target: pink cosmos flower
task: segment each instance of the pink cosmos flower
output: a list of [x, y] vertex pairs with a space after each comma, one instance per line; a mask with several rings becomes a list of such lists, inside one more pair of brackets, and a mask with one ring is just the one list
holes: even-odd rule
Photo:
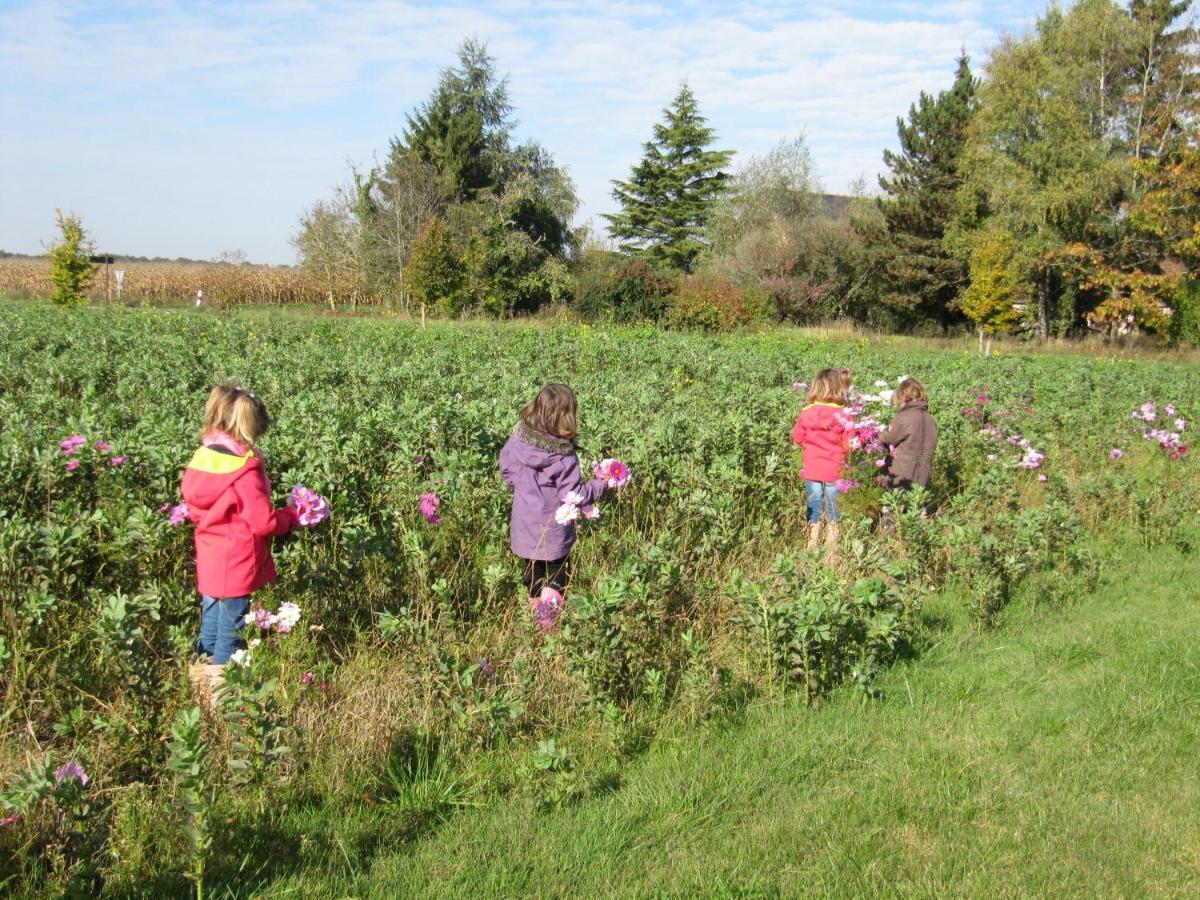
[[840, 494], [844, 494], [859, 487], [860, 483], [857, 479], [851, 478], [842, 478], [835, 483], [835, 489]]
[[107, 442], [103, 440], [97, 439], [93, 445], [97, 451], [103, 452], [107, 452], [111, 449], [111, 445]]
[[794, 392], [807, 391], [809, 385], [804, 382], [794, 382], [791, 387]]
[[314, 674], [312, 671], [308, 671], [300, 676], [300, 682], [303, 684], [308, 685], [312, 683], [314, 679]]
[[119, 467], [128, 462], [129, 457], [126, 455], [118, 455], [110, 458], [110, 464], [114, 467]]
[[77, 459], [72, 459], [66, 463], [65, 467], [67, 471], [73, 471], [80, 466], [80, 461]]
[[1040, 482], [1044, 482], [1048, 481], [1048, 476], [1039, 472], [1037, 479]]
[[76, 762], [70, 762], [60, 767], [54, 774], [56, 782], [60, 784], [69, 779], [75, 779], [79, 781], [80, 786], [86, 786], [90, 780], [88, 775], [81, 765]]
[[1176, 415], [1176, 407], [1172, 404], [1166, 404], [1163, 409], [1165, 415], [1169, 417]]
[[1024, 455], [1018, 464], [1020, 468], [1035, 469], [1040, 467], [1045, 458], [1044, 454], [1031, 447], [1026, 450]]
[[599, 519], [601, 514], [599, 507], [595, 505], [590, 505], [582, 507], [582, 514], [585, 519], [595, 521]]
[[299, 524], [303, 527], [312, 527], [323, 522], [328, 518], [329, 510], [328, 501], [318, 493], [298, 483], [293, 489], [287, 502], [288, 506], [297, 510]]
[[1121, 459], [1124, 455], [1124, 451], [1119, 448], [1113, 448], [1108, 455], [1111, 460], [1116, 460]]
[[625, 463], [615, 459], [607, 458], [599, 462], [593, 462], [592, 466], [595, 477], [605, 479], [609, 487], [619, 489], [624, 487], [631, 480], [631, 474]]
[[437, 511], [441, 505], [441, 501], [437, 494], [431, 492], [420, 495], [419, 510], [428, 522], [435, 525], [442, 523], [443, 519]]
[[253, 610], [247, 614], [244, 620], [245, 625], [259, 628], [261, 630], [270, 630], [276, 621], [276, 616], [266, 609], [260, 607]]
[[189, 510], [186, 503], [181, 503], [171, 508], [168, 521], [171, 526], [177, 526], [189, 520]]
[[68, 456], [75, 453], [87, 443], [87, 439], [81, 435], [72, 435], [60, 442], [60, 449], [61, 455]]

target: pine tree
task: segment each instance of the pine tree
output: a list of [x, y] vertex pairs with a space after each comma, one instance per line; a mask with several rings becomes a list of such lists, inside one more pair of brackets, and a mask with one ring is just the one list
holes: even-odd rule
[[923, 92], [905, 119], [896, 119], [901, 152], [884, 151], [884, 161], [892, 174], [880, 177], [880, 185], [889, 195], [878, 202], [887, 228], [887, 242], [882, 249], [883, 299], [901, 318], [910, 321], [933, 318], [945, 326], [957, 315], [955, 305], [968, 276], [966, 264], [946, 247], [943, 239], [954, 214], [955, 194], [961, 183], [959, 164], [975, 102], [976, 82], [965, 54], [959, 58], [954, 86], [934, 97]]
[[728, 176], [722, 169], [729, 164], [734, 151], [708, 150], [715, 134], [699, 111], [695, 96], [685, 82], [664, 114], [664, 123], [654, 125], [654, 139], [644, 144], [644, 158], [634, 168], [628, 181], [614, 181], [613, 197], [621, 204], [621, 212], [604, 216], [610, 221], [609, 232], [619, 241], [622, 250], [674, 269], [689, 270], [704, 246], [702, 234], [715, 202], [725, 191]]
[[445, 69], [432, 98], [407, 118], [407, 126], [401, 139], [392, 141], [391, 157], [413, 152], [421, 161], [435, 166], [440, 174], [445, 195], [450, 199], [471, 200], [482, 190], [495, 186], [503, 155], [507, 153], [511, 124], [508, 120], [511, 110], [507, 92], [507, 78], [497, 78], [495, 62], [482, 44], [467, 39], [459, 48], [459, 68]]

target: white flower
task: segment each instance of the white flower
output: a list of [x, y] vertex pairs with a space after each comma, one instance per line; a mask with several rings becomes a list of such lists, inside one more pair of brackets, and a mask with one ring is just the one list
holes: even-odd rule
[[292, 602], [285, 602], [280, 605], [279, 610], [275, 618], [275, 626], [278, 632], [286, 633], [292, 630], [298, 623], [301, 617], [301, 610], [299, 606]]
[[564, 503], [555, 511], [555, 521], [560, 525], [565, 526], [570, 524], [578, 519], [580, 513], [579, 506], [571, 503]]
[[886, 388], [888, 385], [888, 381], [881, 379], [874, 381], [874, 386], [878, 388]]
[[891, 402], [892, 398], [894, 394], [894, 390], [888, 389], [880, 391], [880, 400], [885, 403]]
[[563, 503], [566, 504], [577, 506], [583, 505], [584, 499], [582, 495], [574, 491], [569, 491], [563, 499]]
[[251, 658], [251, 654], [249, 650], [245, 649], [238, 649], [232, 653], [229, 659], [229, 663], [236, 665], [249, 665]]
[[253, 650], [257, 648], [261, 643], [261, 638], [255, 638], [248, 641], [248, 650]]

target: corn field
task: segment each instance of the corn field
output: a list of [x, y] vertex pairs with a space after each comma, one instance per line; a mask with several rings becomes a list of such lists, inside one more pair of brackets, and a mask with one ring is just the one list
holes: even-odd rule
[[[338, 307], [376, 304], [380, 298], [362, 292], [349, 278], [330, 280], [319, 274], [297, 267], [195, 262], [156, 262], [124, 261], [118, 260], [110, 269], [107, 286], [105, 266], [99, 266], [89, 292], [93, 300], [117, 299], [115, 270], [124, 270], [120, 301], [125, 302], [178, 302], [194, 299], [197, 290], [202, 290], [206, 301], [219, 305], [264, 304], [320, 304]], [[51, 289], [49, 261], [43, 258], [0, 258], [0, 295], [49, 296]]]

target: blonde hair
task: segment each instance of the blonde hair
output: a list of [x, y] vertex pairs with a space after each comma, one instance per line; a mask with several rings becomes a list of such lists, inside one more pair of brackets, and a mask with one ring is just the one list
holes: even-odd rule
[[570, 440], [576, 437], [578, 426], [578, 414], [577, 399], [573, 389], [567, 385], [559, 383], [548, 383], [542, 388], [534, 399], [521, 408], [520, 415], [521, 419], [527, 427], [545, 434]]
[[846, 368], [840, 368], [836, 370], [838, 375], [841, 388], [844, 397], [848, 400], [853, 381], [850, 370]]
[[202, 440], [216, 432], [225, 432], [243, 445], [250, 447], [267, 431], [271, 421], [264, 403], [256, 395], [234, 382], [223, 382], [212, 389], [205, 404], [204, 422], [201, 434]]
[[844, 405], [846, 398], [841, 371], [831, 368], [827, 368], [819, 371], [814, 378], [807, 395], [807, 403], [828, 403], [840, 405]]
[[929, 395], [927, 390], [917, 379], [906, 378], [898, 387], [893, 395], [893, 404], [898, 408], [915, 401], [929, 402]]

